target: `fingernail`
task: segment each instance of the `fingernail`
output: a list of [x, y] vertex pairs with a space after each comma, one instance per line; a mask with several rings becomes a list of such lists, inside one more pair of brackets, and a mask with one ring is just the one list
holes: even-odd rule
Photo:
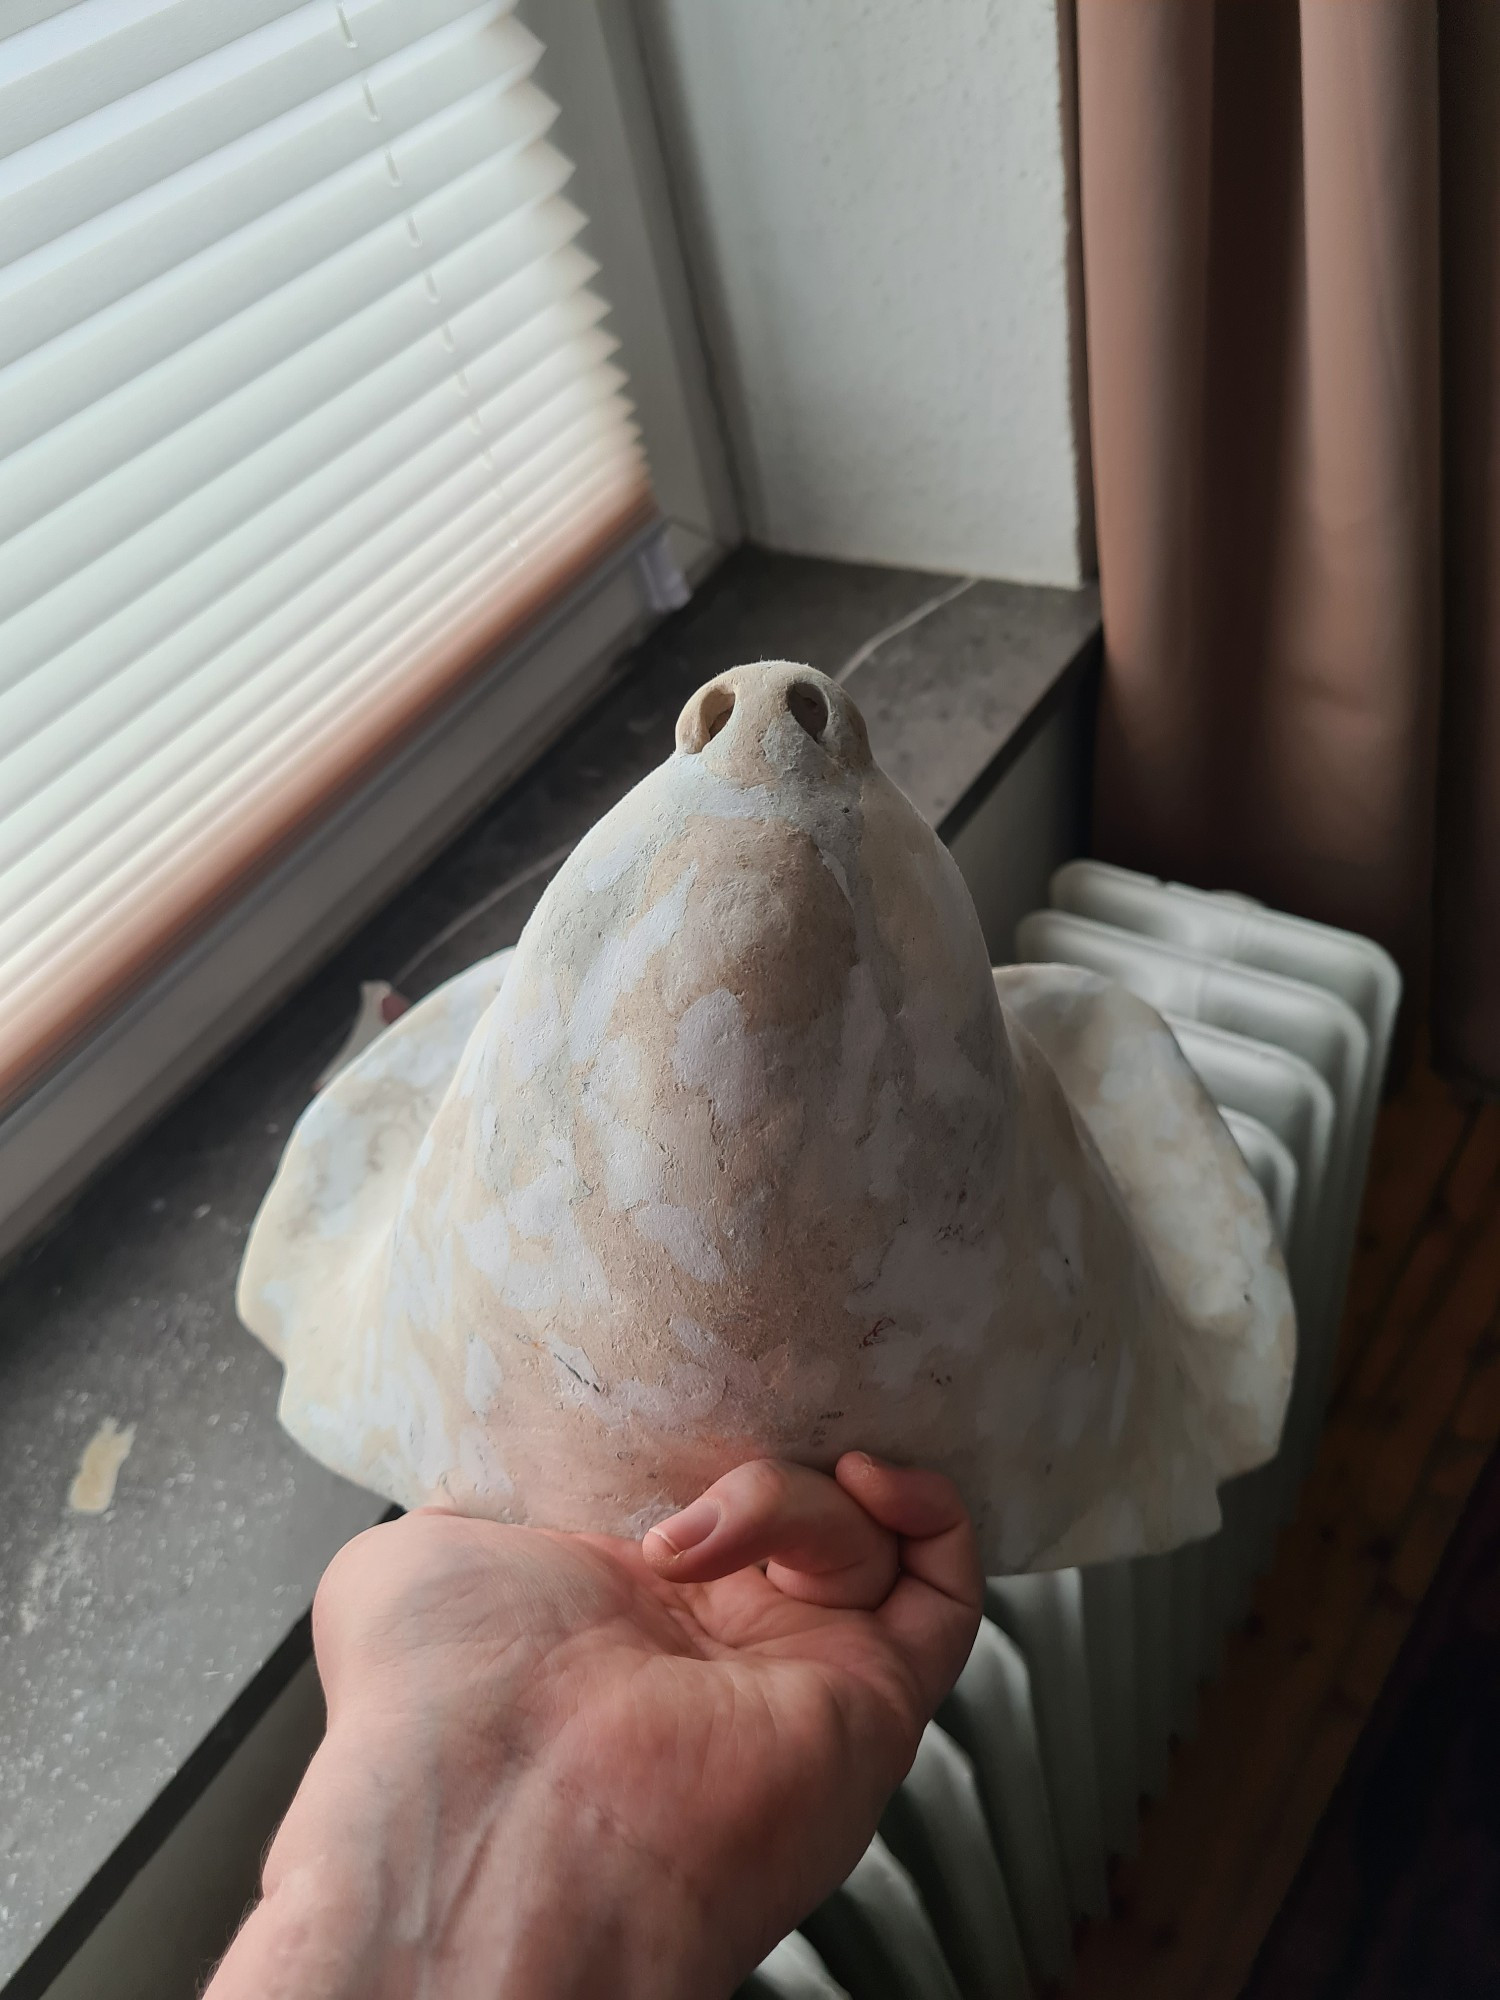
[[720, 1521], [720, 1509], [716, 1502], [703, 1496], [686, 1509], [648, 1531], [663, 1540], [674, 1555], [680, 1555], [700, 1545], [713, 1531]]

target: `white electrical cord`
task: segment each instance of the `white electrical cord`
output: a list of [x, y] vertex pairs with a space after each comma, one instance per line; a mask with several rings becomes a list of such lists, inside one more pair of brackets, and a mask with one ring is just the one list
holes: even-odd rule
[[429, 957], [469, 925], [473, 920], [501, 902], [513, 892], [531, 881], [556, 869], [570, 854], [575, 843], [569, 842], [557, 848], [508, 877], [478, 902], [451, 921], [398, 970], [390, 984], [399, 991], [405, 979]]
[[842, 685], [888, 641], [910, 629], [972, 588], [978, 581], [978, 577], [968, 576], [920, 604], [910, 612], [880, 630], [855, 651], [831, 677], [837, 684]]

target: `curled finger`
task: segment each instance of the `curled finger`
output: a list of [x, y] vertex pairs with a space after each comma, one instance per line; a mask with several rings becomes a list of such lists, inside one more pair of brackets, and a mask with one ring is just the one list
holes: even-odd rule
[[930, 1471], [895, 1466], [860, 1452], [845, 1453], [834, 1470], [836, 1481], [869, 1515], [898, 1540], [901, 1576], [880, 1609], [880, 1619], [916, 1674], [930, 1713], [955, 1682], [972, 1646], [983, 1605], [984, 1577], [973, 1527], [959, 1491], [948, 1478]]

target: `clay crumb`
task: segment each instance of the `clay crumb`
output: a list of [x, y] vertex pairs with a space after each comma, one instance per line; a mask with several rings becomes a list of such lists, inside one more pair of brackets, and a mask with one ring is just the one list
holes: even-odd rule
[[82, 1452], [77, 1474], [69, 1490], [68, 1505], [73, 1512], [98, 1515], [106, 1512], [113, 1502], [118, 1474], [133, 1445], [136, 1426], [119, 1427], [113, 1418], [105, 1418]]

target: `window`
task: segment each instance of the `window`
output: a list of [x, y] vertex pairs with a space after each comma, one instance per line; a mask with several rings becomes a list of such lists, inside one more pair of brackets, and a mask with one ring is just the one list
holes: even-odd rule
[[[530, 754], [650, 611], [650, 574], [620, 574], [661, 528], [647, 468], [660, 434], [669, 466], [710, 450], [676, 395], [666, 308], [634, 256], [626, 285], [657, 407], [641, 426], [554, 126], [558, 106], [535, 81], [542, 44], [504, 0], [314, 0], [9, 0], [0, 55], [0, 1100], [0, 1249], [56, 1200], [59, 1192], [426, 853], [503, 773]], [[406, 784], [408, 810], [365, 815], [363, 869], [317, 867], [371, 789]], [[412, 749], [467, 701], [463, 774], [436, 749], [423, 801]], [[252, 920], [272, 981], [203, 948]], [[592, 6], [576, 3], [569, 33], [584, 89], [599, 90], [601, 30], [578, 48]], [[113, 1084], [99, 1065], [107, 1043], [136, 1040]], [[283, 890], [281, 924], [266, 915], [267, 888]], [[171, 989], [177, 1018], [149, 1018]]]

